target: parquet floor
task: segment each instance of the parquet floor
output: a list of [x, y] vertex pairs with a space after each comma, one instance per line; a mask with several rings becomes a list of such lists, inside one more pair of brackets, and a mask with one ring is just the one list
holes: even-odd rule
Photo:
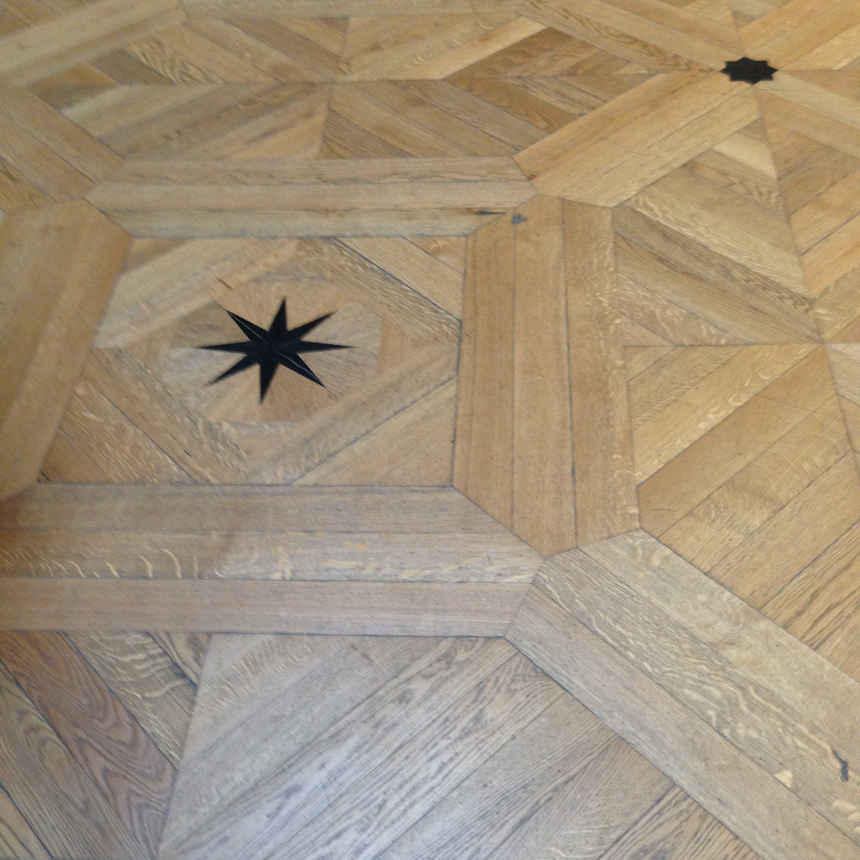
[[[860, 860], [860, 3], [846, 0], [4, 0], [0, 19], [0, 859], [18, 860]], [[263, 399], [256, 368], [213, 382], [238, 356], [200, 348], [237, 342], [232, 313], [266, 329], [284, 300], [290, 329], [324, 317], [312, 339], [349, 348], [305, 354], [315, 381], [281, 367]], [[733, 81], [722, 69], [745, 55], [777, 69], [770, 81]]]

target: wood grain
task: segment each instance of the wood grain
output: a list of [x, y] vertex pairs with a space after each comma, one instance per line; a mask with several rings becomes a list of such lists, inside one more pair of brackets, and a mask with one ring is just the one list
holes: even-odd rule
[[0, 226], [4, 319], [0, 336], [5, 344], [0, 393], [0, 448], [3, 465], [0, 475], [0, 497], [11, 496], [36, 480], [83, 365], [100, 316], [127, 251], [128, 237], [106, 218], [82, 201], [11, 214]]
[[84, 772], [107, 800], [130, 834], [150, 856], [154, 856], [160, 842], [175, 775], [174, 768], [90, 666], [60, 633], [6, 633], [0, 636], [0, 659], [39, 710], [44, 715]]
[[359, 635], [385, 631], [384, 635], [502, 635], [527, 589], [527, 584], [319, 583], [112, 581], [49, 581], [7, 578], [0, 582], [3, 604], [0, 613], [0, 627], [5, 630], [143, 630], [275, 632]]
[[[564, 203], [567, 303], [574, 469], [577, 519], [576, 525], [577, 543], [582, 545], [638, 527], [638, 507], [635, 490], [632, 446], [621, 343], [618, 334], [619, 315], [615, 293], [615, 272], [611, 217], [609, 211], [573, 203]], [[581, 251], [586, 247], [592, 250], [587, 258]]]
[[690, 712], [551, 599], [535, 589], [529, 593], [507, 635], [511, 641], [651, 761], [766, 860], [781, 858], [848, 858], [860, 855], [857, 844], [831, 825], [745, 756], [739, 756], [736, 748]]

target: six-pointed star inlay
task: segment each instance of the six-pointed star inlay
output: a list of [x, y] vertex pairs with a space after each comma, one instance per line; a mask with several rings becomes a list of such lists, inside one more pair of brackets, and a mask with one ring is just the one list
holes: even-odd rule
[[300, 339], [333, 315], [327, 314], [294, 329], [287, 329], [286, 299], [281, 304], [268, 330], [262, 328], [231, 312], [226, 311], [248, 338], [245, 342], [208, 345], [199, 348], [238, 353], [244, 353], [244, 357], [209, 384], [213, 384], [257, 364], [260, 368], [260, 399], [262, 403], [279, 364], [324, 387], [321, 381], [299, 355], [305, 353], [351, 348], [347, 345], [325, 344]]
[[772, 80], [774, 73], [778, 70], [770, 66], [768, 62], [763, 60], [753, 60], [747, 57], [733, 61], [727, 61], [722, 73], [728, 75], [731, 81], [741, 81], [753, 84], [766, 80]]

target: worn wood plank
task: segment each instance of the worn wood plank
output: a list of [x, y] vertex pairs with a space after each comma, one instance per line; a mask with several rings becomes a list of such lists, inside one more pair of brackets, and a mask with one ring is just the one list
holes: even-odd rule
[[14, 494], [35, 480], [63, 416], [115, 278], [124, 260], [129, 241], [127, 235], [85, 202], [78, 202], [13, 213], [0, 224], [0, 279], [5, 310], [0, 336], [4, 344], [0, 392], [0, 460], [0, 498]]
[[516, 583], [484, 584], [252, 582], [180, 582], [120, 580], [106, 581], [41, 580], [8, 578], [0, 581], [0, 630], [138, 630], [275, 632], [357, 635], [501, 636], [529, 585]]
[[[565, 203], [564, 211], [568, 333], [576, 506], [576, 535], [579, 546], [639, 527], [623, 351], [618, 331], [619, 315], [615, 290], [615, 270], [610, 211], [574, 203]], [[583, 254], [583, 248], [590, 248], [589, 255]]]

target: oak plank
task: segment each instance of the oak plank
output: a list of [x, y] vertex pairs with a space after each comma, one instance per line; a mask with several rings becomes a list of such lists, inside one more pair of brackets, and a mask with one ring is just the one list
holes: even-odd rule
[[512, 527], [513, 485], [512, 465], [513, 459], [514, 394], [514, 359], [515, 229], [508, 219], [500, 218], [468, 238], [464, 302], [454, 466], [454, 486], [507, 527]]
[[529, 585], [514, 583], [495, 584], [258, 582], [99, 580], [40, 580], [7, 578], [0, 580], [0, 630], [84, 630], [97, 631], [142, 630], [309, 633], [339, 635], [502, 636]]
[[463, 279], [455, 271], [432, 255], [405, 239], [356, 238], [344, 240], [343, 244], [362, 255], [457, 319], [461, 319], [463, 300]]
[[[522, 655], [515, 655], [483, 683], [474, 687], [427, 727], [408, 740], [379, 767], [373, 770], [350, 791], [334, 801], [325, 814], [316, 818], [291, 839], [287, 834], [277, 844], [285, 854], [319, 860], [324, 857], [348, 855], [360, 860], [366, 860], [377, 855], [515, 735], [556, 701], [563, 692]], [[367, 815], [368, 806], [374, 810], [374, 815]], [[428, 781], [428, 771], [435, 775]]]
[[283, 532], [286, 524], [292, 532], [376, 532], [428, 534], [445, 533], [498, 535], [498, 526], [479, 507], [451, 488], [296, 488], [224, 486], [187, 488], [162, 486], [117, 487], [92, 485], [38, 485], [0, 507], [0, 529], [112, 531], [116, 530], [259, 532]]
[[98, 321], [106, 305], [113, 281], [124, 261], [129, 241], [126, 234], [85, 202], [73, 202], [30, 211], [20, 210], [9, 215], [0, 226], [0, 279], [5, 310], [0, 335], [5, 347], [0, 386], [0, 461], [0, 497], [13, 495], [35, 480], [63, 416], [74, 385], [81, 373]]
[[112, 633], [79, 631], [67, 636], [174, 767], [178, 767], [182, 756], [185, 737], [195, 702], [195, 687], [148, 633], [124, 632]]
[[0, 786], [0, 852], [2, 856], [18, 860], [50, 860], [48, 853], [7, 793]]
[[633, 860], [643, 852], [660, 852], [663, 860], [759, 860], [759, 856], [679, 788], [674, 787], [651, 809], [603, 856], [600, 860]]
[[844, 714], [855, 708], [860, 689], [858, 684], [804, 644], [652, 538], [638, 531], [582, 550], [613, 573], [629, 588], [655, 603], [675, 621], [685, 627], [702, 643], [737, 666], [750, 680], [771, 691], [787, 705], [802, 714], [813, 714], [816, 727], [825, 734], [842, 754], [856, 760], [860, 759], [857, 734], [844, 719]]
[[544, 555], [552, 555], [576, 544], [578, 514], [572, 478], [574, 449], [571, 413], [572, 366], [576, 361], [569, 351], [570, 335], [564, 325], [572, 303], [569, 273], [571, 235], [565, 229], [562, 200], [540, 196], [518, 210], [516, 217], [526, 219], [516, 226], [513, 367], [513, 395], [512, 530]]
[[313, 662], [297, 677], [291, 672], [276, 681], [272, 696], [261, 696], [257, 707], [248, 712], [244, 721], [224, 725], [221, 732], [217, 723], [211, 736], [192, 721], [189, 742], [195, 752], [187, 758], [179, 775], [163, 844], [164, 857], [172, 854], [193, 832], [193, 827], [226, 799], [240, 798], [288, 762], [295, 760], [321, 736], [343, 721], [370, 696], [387, 685], [417, 661], [444, 644], [435, 639], [372, 637], [364, 639], [337, 638], [334, 651]]
[[245, 478], [248, 468], [248, 456], [219, 425], [191, 412], [176, 394], [131, 353], [118, 349], [94, 349], [84, 367], [84, 378], [137, 426], [185, 472], [196, 481], [216, 483], [221, 482], [239, 483]]
[[[215, 858], [230, 857], [248, 848], [248, 833], [255, 851], [277, 851], [280, 845], [313, 826], [319, 817], [327, 818], [338, 801], [353, 794], [359, 783], [380, 764], [396, 754], [400, 747], [428, 729], [473, 688], [484, 683], [516, 654], [504, 640], [447, 640], [439, 643], [379, 688], [293, 758], [272, 761], [273, 770], [247, 789], [234, 791], [220, 798], [216, 805], [195, 804], [198, 814], [192, 817], [178, 808], [175, 815], [182, 820], [181, 830], [172, 832], [164, 851], [173, 858], [193, 857], [204, 853]], [[404, 713], [402, 701], [411, 703]]]
[[639, 527], [623, 348], [618, 332], [619, 315], [615, 290], [615, 270], [611, 215], [609, 211], [566, 201], [564, 211], [568, 332], [576, 505], [576, 539], [580, 545]]

